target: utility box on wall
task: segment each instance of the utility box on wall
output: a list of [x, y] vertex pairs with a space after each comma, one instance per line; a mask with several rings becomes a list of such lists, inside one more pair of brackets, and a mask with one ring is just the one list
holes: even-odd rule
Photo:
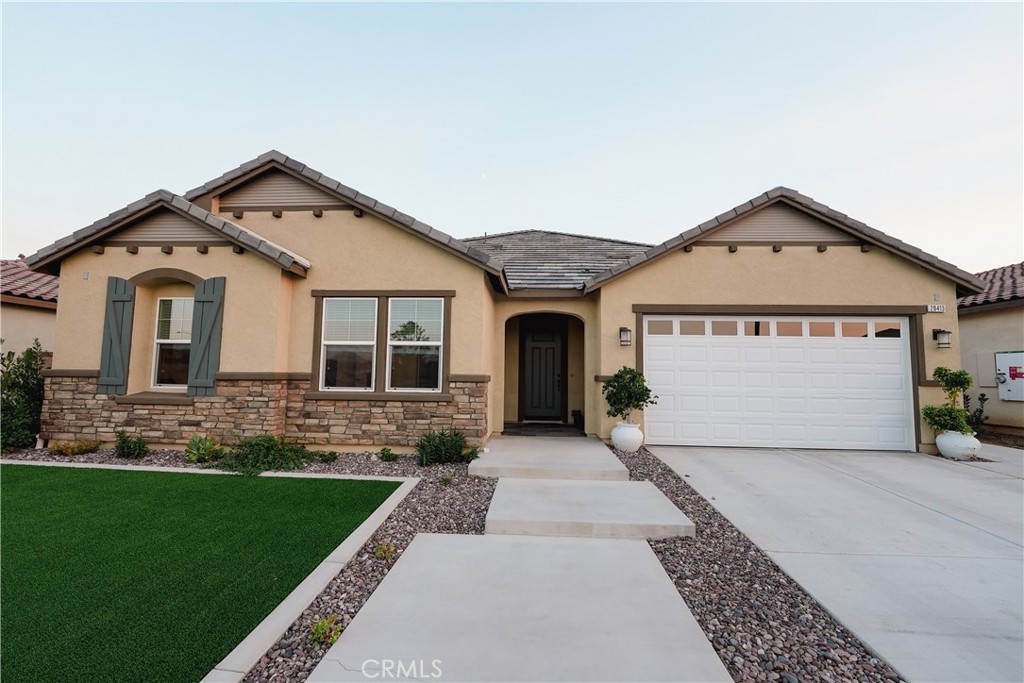
[[1024, 351], [1015, 351], [1011, 352], [999, 352], [995, 353], [996, 363], [996, 379], [998, 386], [999, 399], [1009, 401], [1024, 401]]

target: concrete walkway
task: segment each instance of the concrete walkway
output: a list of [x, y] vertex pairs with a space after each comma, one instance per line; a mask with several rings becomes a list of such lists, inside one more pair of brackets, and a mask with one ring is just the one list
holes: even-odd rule
[[486, 536], [418, 534], [308, 680], [312, 682], [382, 680], [484, 681], [665, 681], [722, 682], [732, 679], [648, 544], [642, 538], [647, 532], [659, 537], [693, 534], [693, 524], [649, 482], [628, 482], [628, 471], [602, 443], [586, 438], [498, 437], [491, 440], [488, 452], [470, 466], [471, 473], [500, 477], [488, 516]]
[[1024, 451], [985, 445], [981, 453], [991, 463], [959, 463], [915, 453], [654, 447], [650, 450], [674, 469], [848, 628], [910, 681], [1024, 681], [1024, 554], [1024, 483], [1021, 479]]

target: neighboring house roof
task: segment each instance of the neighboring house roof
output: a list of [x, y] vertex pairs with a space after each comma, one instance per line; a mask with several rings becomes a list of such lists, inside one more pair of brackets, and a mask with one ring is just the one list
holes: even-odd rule
[[463, 241], [488, 254], [492, 260], [503, 268], [510, 290], [545, 289], [581, 290], [588, 279], [646, 251], [650, 245], [603, 238], [540, 230], [523, 230], [464, 239]]
[[999, 304], [1008, 305], [1019, 304], [1024, 306], [1024, 262], [1021, 262], [982, 272], [975, 275], [986, 284], [985, 290], [979, 294], [964, 297], [958, 300], [958, 309], [966, 309]]
[[149, 195], [38, 251], [26, 260], [29, 267], [36, 269], [56, 269], [62, 259], [74, 252], [132, 222], [163, 208], [172, 210], [204, 226], [227, 241], [248, 249], [286, 270], [304, 276], [311, 266], [309, 260], [263, 237], [243, 226], [215, 215], [166, 190], [157, 190]]
[[24, 257], [20, 255], [19, 259], [3, 259], [0, 263], [0, 292], [5, 300], [21, 299], [30, 304], [35, 303], [41, 303], [55, 306], [58, 300], [59, 278], [50, 274], [35, 272], [29, 269]]
[[184, 194], [188, 201], [199, 201], [203, 197], [218, 194], [249, 181], [269, 170], [278, 170], [310, 183], [324, 191], [389, 223], [434, 243], [474, 263], [495, 275], [501, 275], [500, 268], [494, 265], [487, 254], [455, 238], [335, 180], [276, 150], [271, 150]]
[[774, 203], [783, 202], [807, 212], [834, 227], [855, 237], [862, 242], [882, 248], [915, 262], [927, 269], [945, 276], [957, 283], [957, 294], [964, 295], [984, 290], [985, 283], [973, 275], [918, 248], [901, 241], [810, 198], [792, 189], [780, 186], [766, 192], [730, 210], [636, 256], [588, 280], [585, 289], [591, 291], [630, 270], [689, 244], [696, 242], [742, 217]]

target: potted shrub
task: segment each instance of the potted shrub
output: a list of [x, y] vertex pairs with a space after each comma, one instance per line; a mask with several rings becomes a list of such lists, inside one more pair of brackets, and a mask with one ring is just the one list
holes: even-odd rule
[[963, 392], [972, 386], [973, 381], [969, 373], [963, 370], [956, 371], [940, 366], [933, 371], [933, 379], [939, 383], [947, 397], [947, 403], [940, 405], [927, 405], [922, 408], [922, 418], [936, 433], [936, 445], [940, 453], [945, 457], [957, 460], [963, 460], [975, 457], [981, 446], [970, 424], [971, 415], [961, 404]]
[[623, 367], [613, 377], [603, 384], [602, 392], [609, 406], [607, 413], [610, 417], [619, 417], [622, 421], [616, 424], [611, 433], [612, 444], [618, 451], [635, 452], [643, 445], [643, 436], [639, 424], [629, 421], [634, 410], [642, 410], [648, 406], [656, 403], [657, 396], [653, 396], [642, 373], [632, 368]]

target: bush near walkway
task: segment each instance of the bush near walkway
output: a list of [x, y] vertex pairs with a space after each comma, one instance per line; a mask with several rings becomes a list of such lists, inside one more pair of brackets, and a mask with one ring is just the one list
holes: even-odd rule
[[35, 445], [36, 436], [39, 432], [44, 388], [42, 373], [44, 366], [41, 346], [37, 338], [30, 347], [17, 356], [13, 351], [9, 351], [0, 356], [0, 412], [2, 419], [0, 426], [0, 450], [31, 447]]

